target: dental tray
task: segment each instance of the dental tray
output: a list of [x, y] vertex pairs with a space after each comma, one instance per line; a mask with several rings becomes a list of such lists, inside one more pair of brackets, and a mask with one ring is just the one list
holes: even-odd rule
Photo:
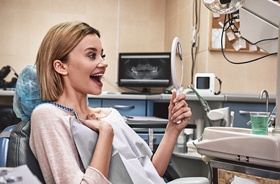
[[259, 165], [268, 166], [276, 168], [280, 168], [280, 135], [273, 135], [270, 133], [267, 135], [256, 135], [251, 133], [251, 129], [228, 127], [206, 127], [204, 130], [203, 137], [202, 141], [196, 143], [197, 152], [202, 155], [214, 158], [220, 158], [230, 160], [238, 161], [246, 163], [250, 163]]

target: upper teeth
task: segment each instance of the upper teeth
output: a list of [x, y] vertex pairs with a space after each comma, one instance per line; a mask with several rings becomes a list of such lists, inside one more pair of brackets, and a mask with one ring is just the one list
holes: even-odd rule
[[92, 76], [103, 76], [103, 74], [95, 74]]

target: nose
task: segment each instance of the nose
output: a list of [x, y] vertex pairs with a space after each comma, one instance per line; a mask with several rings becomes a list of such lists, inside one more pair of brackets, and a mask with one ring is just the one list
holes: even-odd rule
[[108, 67], [108, 63], [102, 58], [101, 58], [99, 63], [98, 63], [97, 67], [106, 68]]

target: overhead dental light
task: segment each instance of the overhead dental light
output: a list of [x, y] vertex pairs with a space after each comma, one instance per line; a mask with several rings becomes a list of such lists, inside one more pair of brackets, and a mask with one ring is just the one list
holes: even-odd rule
[[204, 5], [211, 11], [215, 13], [222, 14], [229, 14], [235, 12], [242, 7], [246, 0], [203, 0]]

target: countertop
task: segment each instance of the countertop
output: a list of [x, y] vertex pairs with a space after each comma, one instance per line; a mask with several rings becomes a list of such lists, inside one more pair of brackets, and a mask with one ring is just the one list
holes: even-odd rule
[[[252, 94], [232, 93], [221, 93], [223, 94], [215, 95], [201, 95], [204, 100], [209, 101], [213, 101], [234, 102], [253, 102], [258, 103], [260, 102], [265, 103], [266, 101], [265, 96], [261, 100], [259, 94]], [[126, 94], [116, 93], [114, 94], [102, 94], [97, 96], [91, 95], [89, 95], [89, 97], [96, 98], [109, 99], [113, 98], [120, 99], [136, 99], [142, 100], [140, 99], [153, 100], [164, 100], [168, 101], [171, 97], [171, 94], [158, 94], [146, 95]], [[194, 94], [187, 94], [186, 96], [186, 100], [198, 100], [197, 96]], [[276, 101], [276, 96], [274, 95], [269, 95], [269, 103], [275, 103]]]
[[[233, 93], [222, 93], [218, 95], [201, 95], [204, 100], [209, 101], [213, 101], [234, 102], [256, 102], [256, 103], [260, 102], [265, 103], [266, 101], [265, 96], [261, 100], [259, 94], [253, 94]], [[142, 100], [164, 100], [168, 101], [171, 97], [171, 94], [153, 94], [149, 95], [143, 94], [145, 95], [131, 94], [122, 94], [119, 92], [104, 92], [100, 95], [89, 95], [88, 94], [89, 98], [110, 99], [121, 99]], [[13, 96], [14, 92], [14, 90], [0, 90], [0, 96]], [[198, 100], [197, 96], [194, 94], [187, 94], [186, 96], [186, 100]], [[269, 95], [269, 103], [275, 103], [276, 101], [276, 96], [274, 95]]]
[[[260, 94], [251, 94], [235, 93], [225, 93], [223, 94], [225, 97], [225, 101], [238, 102], [266, 102], [265, 95], [261, 100], [260, 98]], [[269, 96], [269, 101], [267, 102], [274, 103], [276, 102], [276, 95], [274, 94], [270, 95]]]

